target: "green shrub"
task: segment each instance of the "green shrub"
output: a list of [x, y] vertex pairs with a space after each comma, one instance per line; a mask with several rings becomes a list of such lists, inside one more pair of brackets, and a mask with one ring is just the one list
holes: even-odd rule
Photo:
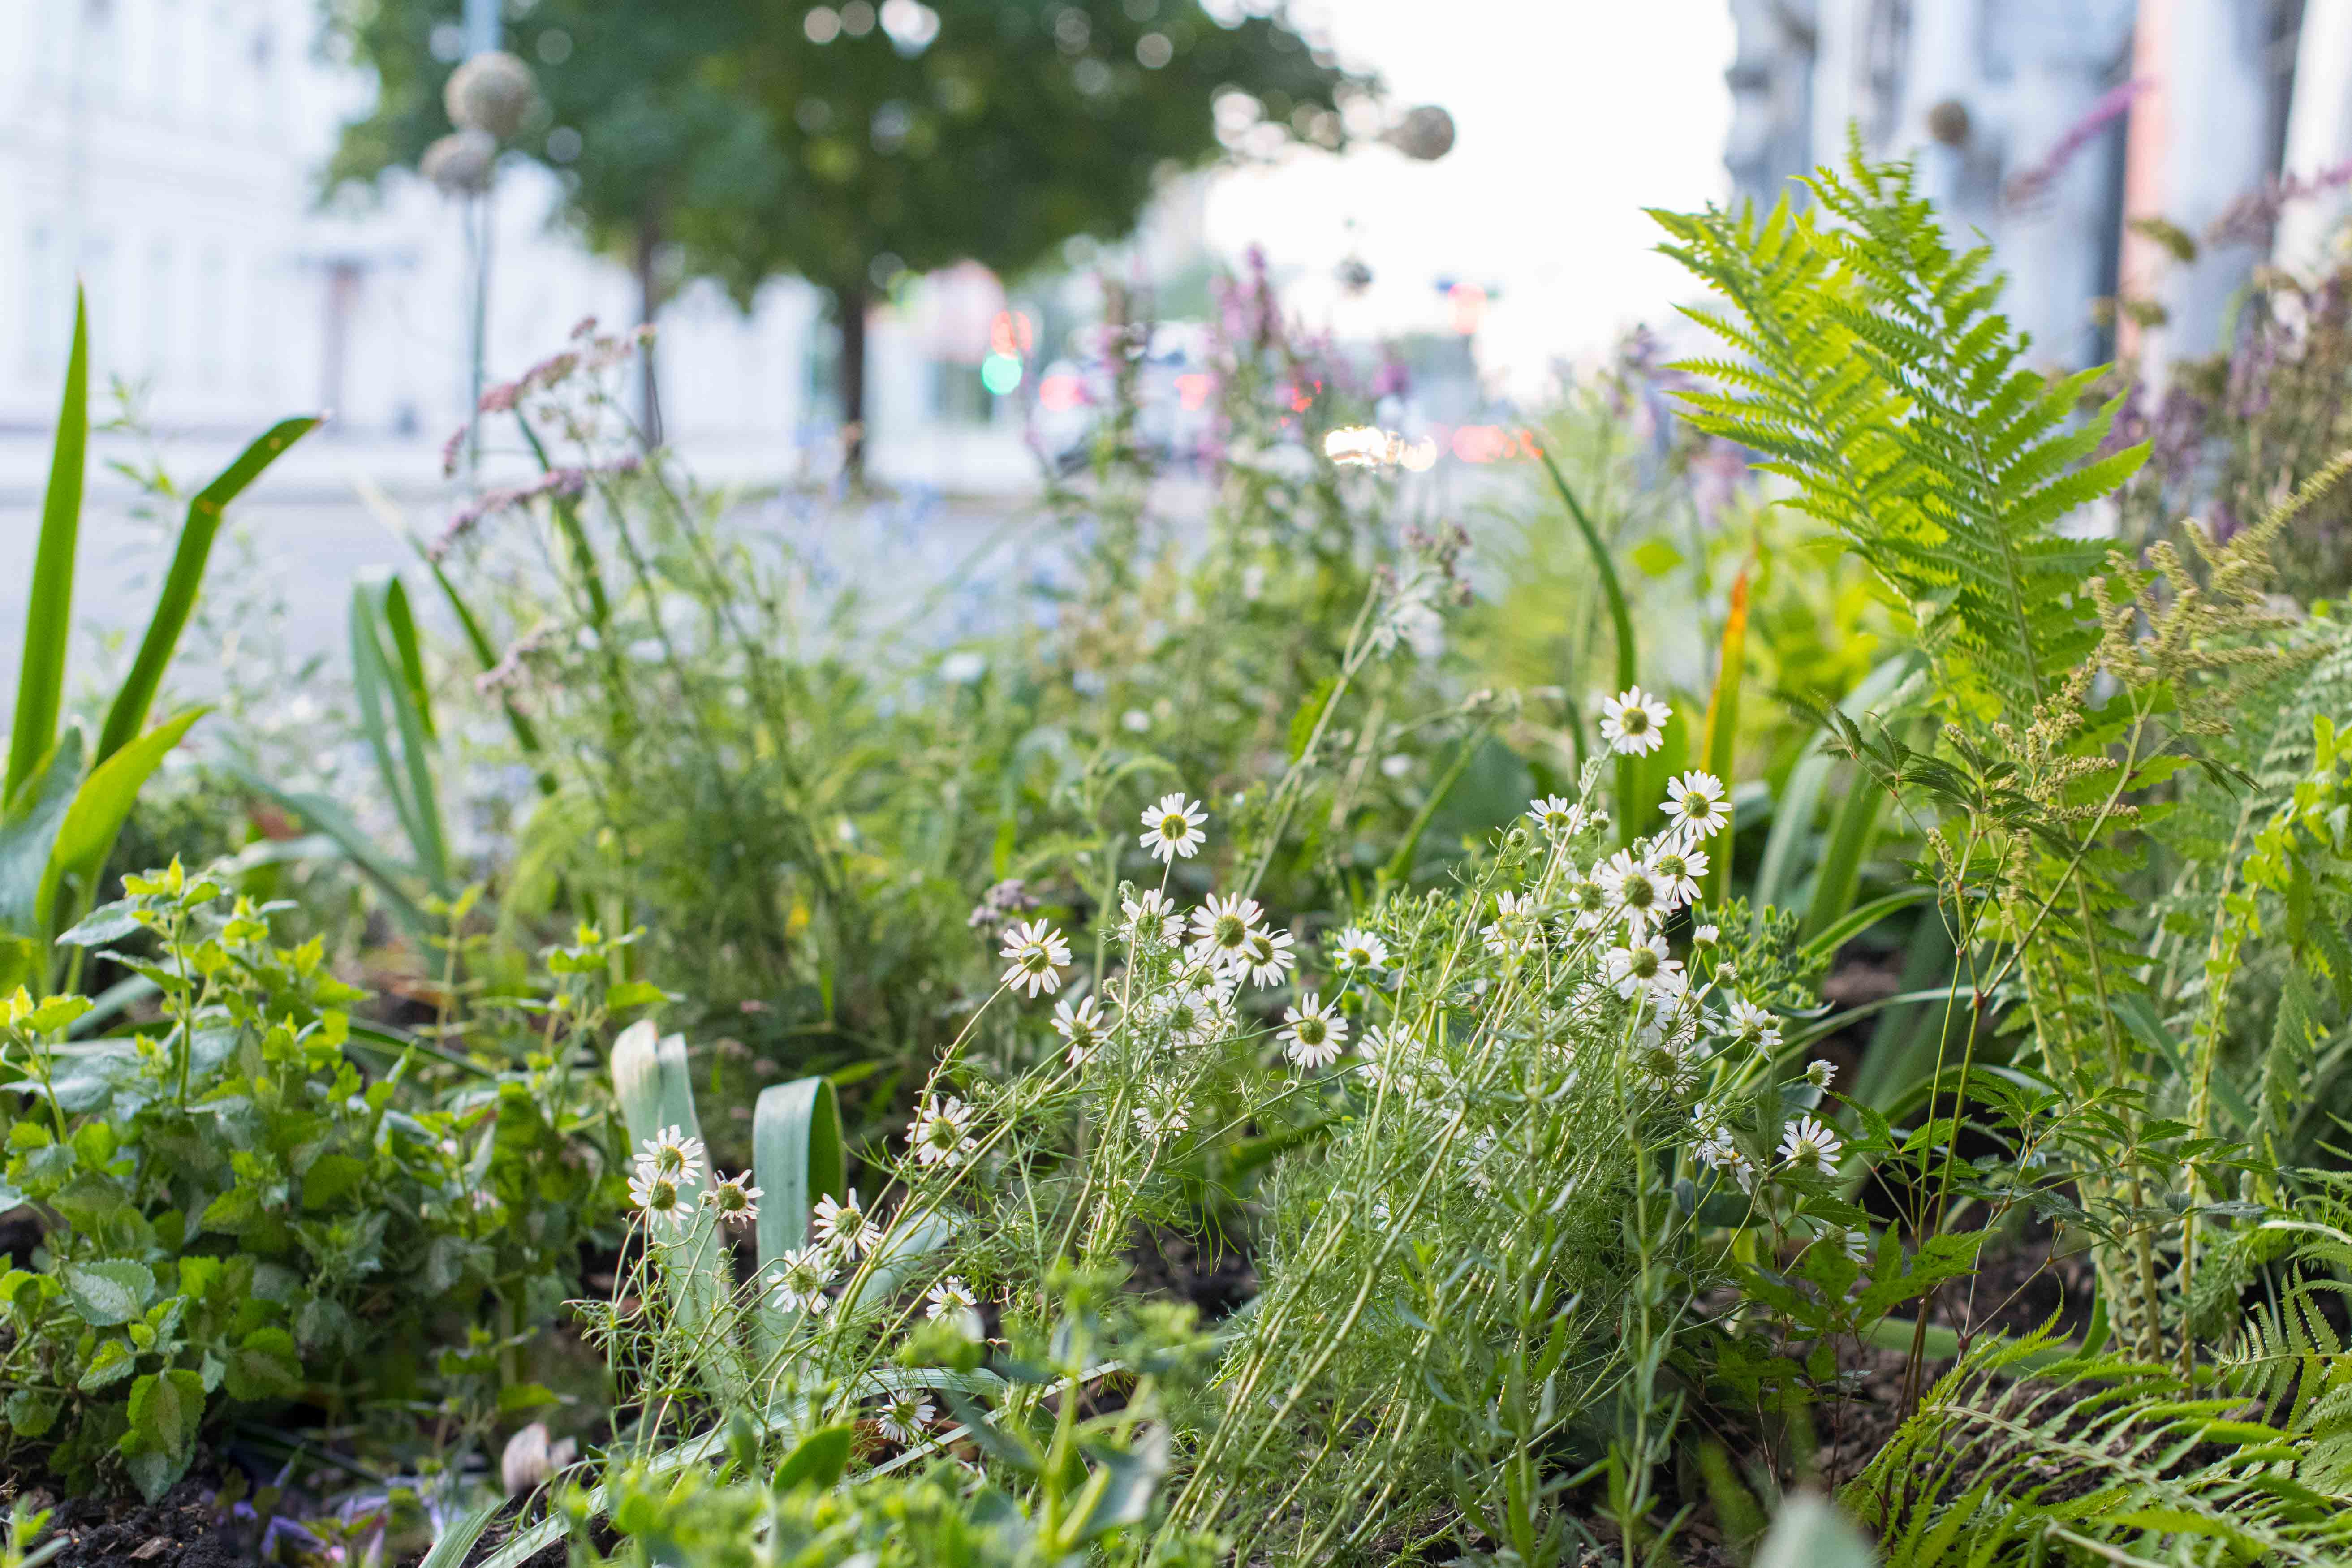
[[161, 1008], [152, 1024], [109, 1039], [68, 1039], [89, 1003], [72, 995], [37, 1002], [20, 988], [7, 1011], [5, 1206], [31, 1204], [44, 1226], [30, 1262], [0, 1279], [7, 1331], [0, 1359], [9, 1463], [49, 1468], [75, 1489], [97, 1489], [122, 1472], [152, 1500], [185, 1471], [200, 1436], [245, 1414], [309, 1404], [338, 1424], [428, 1396], [477, 1436], [497, 1415], [546, 1396], [521, 1378], [519, 1352], [576, 1289], [579, 1247], [618, 1197], [599, 1101], [548, 1050], [425, 1088], [464, 1057], [352, 1022], [363, 994], [328, 973], [316, 941], [290, 950], [270, 942], [270, 912], [174, 864], [168, 871], [126, 879], [126, 894], [67, 934], [152, 983]]

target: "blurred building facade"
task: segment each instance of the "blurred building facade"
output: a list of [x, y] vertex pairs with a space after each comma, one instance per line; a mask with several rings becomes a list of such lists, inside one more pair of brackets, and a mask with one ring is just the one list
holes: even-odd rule
[[[469, 275], [462, 207], [415, 178], [394, 174], [372, 199], [320, 203], [319, 180], [341, 122], [366, 104], [367, 78], [320, 57], [317, 0], [18, 0], [0, 5], [0, 488], [16, 488], [54, 422], [78, 278], [89, 295], [93, 387], [132, 386], [152, 426], [180, 439], [228, 441], [294, 410], [331, 409], [334, 438], [429, 454], [463, 418], [470, 395]], [[744, 313], [710, 285], [689, 285], [663, 309], [659, 348], [665, 434], [691, 454], [727, 450], [739, 469], [784, 477], [832, 448], [835, 334], [815, 289], [780, 279]], [[869, 331], [869, 407], [877, 471], [892, 473], [894, 453], [950, 484], [973, 465], [1029, 471], [1011, 419], [976, 387], [992, 318], [1006, 302], [995, 279], [971, 268], [911, 285]], [[625, 268], [589, 254], [551, 219], [561, 193], [553, 174], [524, 159], [507, 160], [488, 205], [494, 251], [486, 360], [490, 380], [511, 375], [556, 349], [583, 315], [623, 326], [635, 319], [635, 285]], [[1190, 232], [1155, 244], [1198, 244], [1197, 212]]]
[[[2046, 364], [2073, 367], [2099, 362], [2119, 346], [2096, 304], [2117, 297], [2162, 308], [2120, 318], [2123, 349], [2146, 349], [2154, 363], [2220, 348], [2231, 295], [2264, 258], [2309, 265], [2342, 212], [2342, 193], [2352, 174], [2352, 0], [1731, 0], [1738, 48], [1729, 76], [1735, 110], [1725, 157], [1738, 197], [1769, 204], [1814, 164], [1842, 159], [1849, 124], [1873, 156], [1908, 156], [1957, 235], [1982, 234], [2012, 279], [2008, 307]], [[2135, 219], [2163, 219], [2197, 242], [2195, 259], [2179, 261]]]

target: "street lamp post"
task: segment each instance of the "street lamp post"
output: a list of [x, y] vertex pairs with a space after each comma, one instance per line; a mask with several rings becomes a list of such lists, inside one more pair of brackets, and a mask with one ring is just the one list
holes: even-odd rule
[[[471, 325], [469, 349], [469, 397], [467, 416], [469, 426], [478, 419], [481, 397], [485, 389], [488, 299], [491, 260], [491, 217], [488, 182], [469, 205], [472, 274]], [[501, 0], [465, 0], [464, 16], [467, 52], [469, 61], [500, 48], [502, 41]], [[477, 435], [469, 437], [467, 444], [469, 479], [478, 484], [479, 443]]]

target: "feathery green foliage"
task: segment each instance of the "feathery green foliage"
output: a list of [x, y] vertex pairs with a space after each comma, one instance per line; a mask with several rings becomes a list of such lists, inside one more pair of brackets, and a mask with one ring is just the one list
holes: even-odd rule
[[1989, 272], [1990, 248], [1953, 249], [1906, 166], [1868, 164], [1856, 153], [1843, 176], [1823, 168], [1807, 182], [1819, 206], [1798, 212], [1784, 201], [1759, 220], [1752, 211], [1654, 215], [1671, 237], [1664, 251], [1721, 290], [1734, 309], [1687, 311], [1745, 357], [1692, 361], [1681, 366], [1720, 385], [1684, 395], [1696, 426], [1765, 454], [1764, 467], [1798, 486], [1798, 504], [1838, 528], [1878, 574], [1935, 662], [1946, 700], [1978, 716], [2028, 711], [2054, 693], [2098, 641], [2082, 584], [2099, 558], [2098, 547], [2055, 535], [2056, 521], [2123, 484], [2143, 459], [2143, 447], [2096, 458], [2114, 410], [2078, 421], [2074, 409], [2097, 372], [2048, 381], [2022, 363], [2030, 341], [1994, 310], [2002, 279]]
[[[2053, 1363], [2042, 1359], [2054, 1338], [2048, 1331], [1988, 1342], [1965, 1355], [1843, 1496], [1859, 1516], [1881, 1531], [1890, 1567], [2070, 1561], [2162, 1564], [2336, 1564], [2352, 1550], [2352, 1364], [2321, 1307], [2322, 1290], [2342, 1295], [2342, 1282], [2290, 1272], [2278, 1298], [2252, 1310], [2210, 1372], [2186, 1381], [2173, 1369], [2094, 1349]], [[2352, 1260], [2352, 1237], [2316, 1215], [2291, 1235], [2302, 1261], [2340, 1268]], [[2341, 1186], [2325, 1207], [2328, 1220], [2352, 1217]]]

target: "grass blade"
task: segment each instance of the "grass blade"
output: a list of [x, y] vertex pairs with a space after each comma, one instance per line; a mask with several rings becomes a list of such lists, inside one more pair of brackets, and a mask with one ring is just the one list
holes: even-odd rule
[[1841, 801], [1815, 879], [1813, 895], [1801, 932], [1810, 944], [1835, 928], [1852, 908], [1858, 889], [1862, 866], [1874, 846], [1886, 797], [1868, 778], [1856, 777]]
[[61, 708], [70, 628], [72, 590], [86, 459], [88, 426], [87, 313], [82, 290], [78, 287], [70, 352], [28, 598], [26, 625], [5, 784], [0, 783], [0, 802], [10, 802], [52, 749]]
[[1864, 932], [1890, 914], [1933, 899], [1937, 891], [1933, 886], [1916, 885], [1879, 898], [1861, 907], [1850, 910], [1803, 944], [1800, 953], [1805, 957], [1832, 956], [1847, 942]]
[[95, 901], [96, 882], [142, 788], [191, 727], [212, 710], [208, 704], [184, 710], [109, 757], [101, 757], [78, 789], [56, 840], [38, 898], [40, 918], [46, 927], [55, 913], [57, 894], [65, 877], [79, 878], [85, 898]]
[[1706, 710], [1703, 732], [1702, 754], [1706, 770], [1726, 784], [1726, 824], [1710, 844], [1711, 860], [1703, 897], [1707, 904], [1720, 904], [1728, 899], [1736, 821], [1730, 815], [1729, 782], [1733, 779], [1739, 700], [1744, 677], [1746, 629], [1748, 625], [1751, 558], [1736, 576], [1730, 594], [1728, 611], [1720, 646], [1717, 677]]
[[1446, 769], [1433, 786], [1388, 862], [1381, 868], [1376, 880], [1381, 888], [1400, 886], [1409, 880], [1419, 846], [1428, 827], [1492, 732], [1496, 720], [1490, 717], [1463, 739]]
[[[419, 705], [424, 688], [421, 664], [410, 664], [415, 647], [414, 626], [398, 577], [387, 573], [371, 573], [355, 582], [349, 620], [355, 695], [362, 728], [410, 844], [418, 868], [435, 893], [445, 898], [451, 896], [446, 846], [433, 770], [430, 714]], [[396, 728], [400, 741], [400, 759], [394, 758], [390, 738]], [[406, 624], [405, 649], [400, 627]]]
[[426, 739], [438, 739], [431, 711], [430, 695], [423, 668], [420, 644], [403, 582], [394, 574], [384, 584], [380, 607], [385, 627], [391, 635], [395, 658], [391, 668], [397, 683], [395, 688], [416, 710]]
[[[1616, 655], [1616, 690], [1622, 691], [1636, 683], [1637, 648], [1629, 605], [1609, 552], [1546, 446], [1537, 445], [1535, 450], [1591, 553], [1612, 624]], [[1616, 792], [1621, 842], [1630, 843], [1634, 834], [1632, 819], [1638, 785], [1637, 760], [1621, 756], [1616, 763]]]
[[[1835, 759], [1814, 745], [1792, 767], [1781, 791], [1750, 900], [1754, 907], [1779, 906], [1799, 879], [1798, 856], [1812, 826], [1812, 818], [1822, 795], [1835, 766]], [[1874, 710], [1894, 693], [1909, 674], [1914, 659], [1906, 654], [1879, 664], [1839, 705], [1841, 711], [1856, 718]]]
[[319, 416], [300, 416], [281, 421], [255, 440], [192, 500], [158, 602], [131, 666], [109, 710], [93, 759], [93, 765], [102, 764], [139, 735], [193, 609], [226, 506], [268, 468], [275, 460], [321, 422]]
[[44, 964], [50, 934], [39, 916], [39, 896], [58, 839], [82, 775], [83, 731], [76, 725], [68, 730], [18, 793], [12, 810], [0, 822], [0, 989], [18, 984], [38, 984], [47, 973]]
[[435, 1541], [430, 1550], [417, 1564], [417, 1568], [461, 1568], [475, 1544], [505, 1506], [505, 1499], [494, 1497], [453, 1521]]
[[422, 943], [440, 930], [412, 895], [409, 885], [418, 874], [383, 855], [366, 833], [334, 802], [318, 794], [285, 792], [236, 763], [226, 763], [224, 770], [244, 785], [333, 841], [343, 856], [375, 886], [401, 923]]
[[[1874, 1027], [1849, 1093], [1853, 1100], [1875, 1109], [1933, 1076], [1948, 1018], [1960, 1038], [1974, 1023], [1973, 1009], [1966, 1005], [1955, 1008], [1947, 1001], [1934, 1005], [1924, 1002], [1889, 1008]], [[1932, 913], [1917, 921], [1906, 950], [1898, 986], [1902, 994], [1923, 990], [1940, 981], [1952, 987], [1961, 984], [1950, 933], [1942, 919]]]
[[[450, 580], [441, 564], [426, 556], [425, 563], [484, 673], [496, 669], [499, 659], [478, 619]], [[499, 702], [520, 753], [536, 759], [541, 748], [535, 728], [509, 696], [502, 694]], [[542, 767], [536, 775], [541, 795], [553, 795], [558, 787], [552, 774]]]

